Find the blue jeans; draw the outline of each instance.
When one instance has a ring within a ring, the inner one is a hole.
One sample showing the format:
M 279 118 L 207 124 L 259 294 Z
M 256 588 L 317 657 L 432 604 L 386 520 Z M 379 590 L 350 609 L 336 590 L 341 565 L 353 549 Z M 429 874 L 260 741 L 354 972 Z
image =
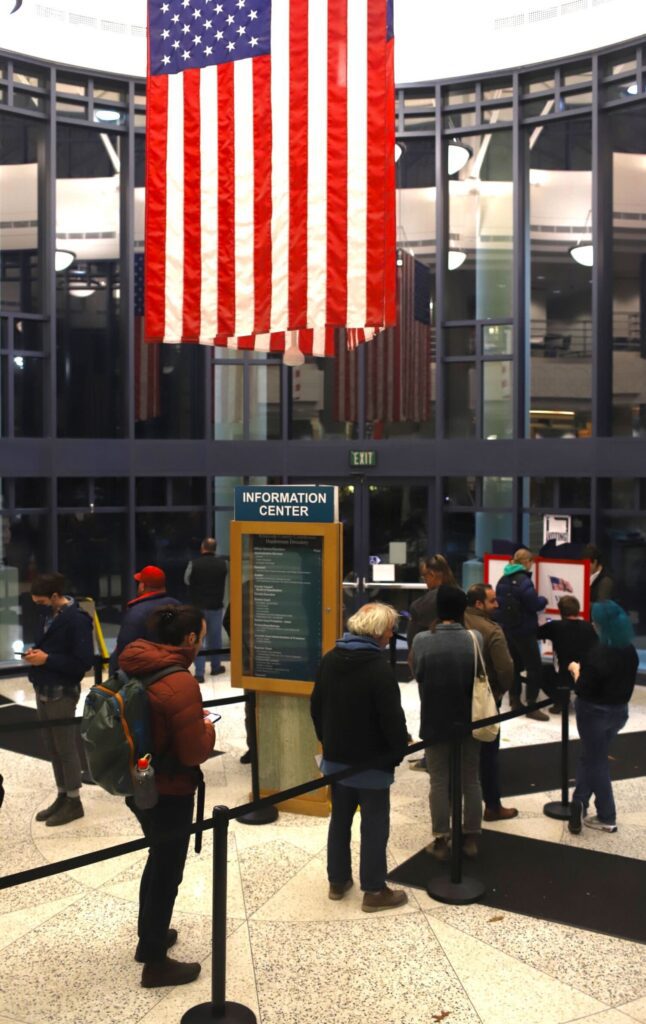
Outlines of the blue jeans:
M 580 802 L 586 812 L 591 797 L 594 793 L 598 819 L 605 824 L 616 824 L 616 811 L 609 771 L 608 755 L 610 742 L 628 721 L 628 704 L 604 705 L 596 704 L 577 698 L 575 703 L 576 719 L 582 747 L 576 773 L 576 784 L 572 799 Z
M 330 883 L 343 884 L 352 878 L 350 840 L 353 817 L 359 805 L 361 809 L 360 884 L 362 891 L 377 892 L 383 889 L 387 873 L 386 850 L 389 832 L 390 788 L 376 789 L 359 788 L 333 783 L 331 787 L 332 809 L 328 835 L 327 858 L 328 879 Z
M 205 609 L 203 613 L 207 626 L 207 631 L 204 642 L 204 649 L 215 648 L 220 648 L 222 645 L 222 630 L 223 608 L 218 609 Z M 197 655 L 195 662 L 195 673 L 197 677 L 204 677 L 204 673 L 206 658 L 202 655 Z M 221 663 L 219 655 L 210 655 L 211 672 L 216 673 L 220 670 Z

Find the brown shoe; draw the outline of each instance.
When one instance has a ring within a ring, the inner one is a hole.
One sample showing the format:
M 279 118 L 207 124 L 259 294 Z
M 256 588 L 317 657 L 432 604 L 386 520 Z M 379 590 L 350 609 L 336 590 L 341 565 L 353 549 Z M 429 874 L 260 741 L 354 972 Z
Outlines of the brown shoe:
M 556 715 L 560 715 L 561 713 L 561 707 L 555 704 L 548 708 L 548 710 L 549 714 Z
M 478 854 L 478 848 L 476 838 L 474 835 L 467 835 L 463 837 L 462 846 L 462 852 L 465 857 L 472 859 L 476 858 Z
M 447 839 L 443 837 L 438 837 L 432 843 L 425 847 L 425 852 L 429 854 L 439 861 L 448 861 L 450 857 L 450 848 Z
M 71 822 L 84 816 L 84 812 L 80 797 L 70 797 L 66 795 L 59 808 L 46 819 L 46 826 L 60 826 Z
M 344 883 L 330 883 L 328 897 L 332 900 L 341 900 L 345 894 L 353 885 L 353 879 L 349 879 Z
M 540 709 L 530 712 L 526 716 L 527 718 L 539 721 L 549 721 L 549 715 Z
M 36 821 L 40 822 L 45 821 L 60 809 L 66 800 L 66 793 L 59 793 L 52 804 L 37 813 L 35 817 Z
M 177 929 L 169 928 L 167 934 L 166 949 L 173 947 L 177 941 L 178 935 Z M 139 943 L 135 955 L 135 960 L 139 963 L 145 963 L 145 960 L 140 951 Z
M 142 971 L 141 986 L 147 988 L 154 988 L 187 984 L 197 979 L 201 970 L 201 963 L 184 963 L 166 957 L 163 961 L 145 964 Z
M 485 808 L 483 816 L 484 820 L 488 822 L 507 820 L 518 816 L 518 809 L 509 807 L 508 808 L 501 805 L 497 808 Z
M 367 912 L 374 912 L 391 909 L 402 906 L 408 902 L 408 895 L 402 890 L 397 890 L 391 889 L 385 884 L 383 889 L 377 893 L 365 892 L 362 903 L 362 911 Z

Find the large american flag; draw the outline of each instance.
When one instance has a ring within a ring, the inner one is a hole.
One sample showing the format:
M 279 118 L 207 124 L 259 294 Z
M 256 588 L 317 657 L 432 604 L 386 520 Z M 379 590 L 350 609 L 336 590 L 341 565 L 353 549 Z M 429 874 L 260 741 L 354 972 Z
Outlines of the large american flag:
M 391 0 L 149 0 L 149 49 L 146 216 L 146 339 L 169 342 L 189 341 L 277 352 L 296 340 L 305 353 L 334 354 L 334 327 L 350 327 L 354 343 L 395 321 L 394 47 Z

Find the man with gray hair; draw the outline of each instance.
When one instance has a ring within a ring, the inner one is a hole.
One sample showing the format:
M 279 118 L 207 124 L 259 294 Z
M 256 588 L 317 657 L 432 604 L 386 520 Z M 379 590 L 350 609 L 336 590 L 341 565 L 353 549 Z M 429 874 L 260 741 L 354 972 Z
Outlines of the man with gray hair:
M 373 912 L 399 907 L 408 901 L 404 890 L 392 890 L 386 884 L 386 850 L 389 833 L 390 787 L 394 780 L 394 767 L 401 762 L 408 745 L 407 729 L 397 680 L 384 654 L 398 620 L 398 613 L 389 605 L 370 602 L 348 619 L 346 633 L 322 659 L 311 698 L 311 712 L 317 736 L 323 747 L 322 772 L 327 774 L 370 760 L 381 760 L 381 766 L 361 771 L 331 786 L 332 810 L 328 834 L 327 863 L 330 899 L 340 900 L 353 885 L 350 843 L 353 817 L 359 806 L 361 810 L 360 883 L 363 892 L 362 911 Z

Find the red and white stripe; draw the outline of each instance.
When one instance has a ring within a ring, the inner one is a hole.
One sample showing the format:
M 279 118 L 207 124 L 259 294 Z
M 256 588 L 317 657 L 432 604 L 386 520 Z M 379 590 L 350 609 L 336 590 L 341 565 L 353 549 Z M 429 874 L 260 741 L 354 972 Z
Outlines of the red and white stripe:
M 304 352 L 334 354 L 333 327 L 356 329 L 359 342 L 394 320 L 394 236 L 394 117 L 393 40 L 386 41 L 386 0 L 272 0 L 272 54 L 168 76 L 148 76 L 146 266 L 146 335 L 149 340 L 171 342 L 187 341 L 279 352 L 295 340 Z

